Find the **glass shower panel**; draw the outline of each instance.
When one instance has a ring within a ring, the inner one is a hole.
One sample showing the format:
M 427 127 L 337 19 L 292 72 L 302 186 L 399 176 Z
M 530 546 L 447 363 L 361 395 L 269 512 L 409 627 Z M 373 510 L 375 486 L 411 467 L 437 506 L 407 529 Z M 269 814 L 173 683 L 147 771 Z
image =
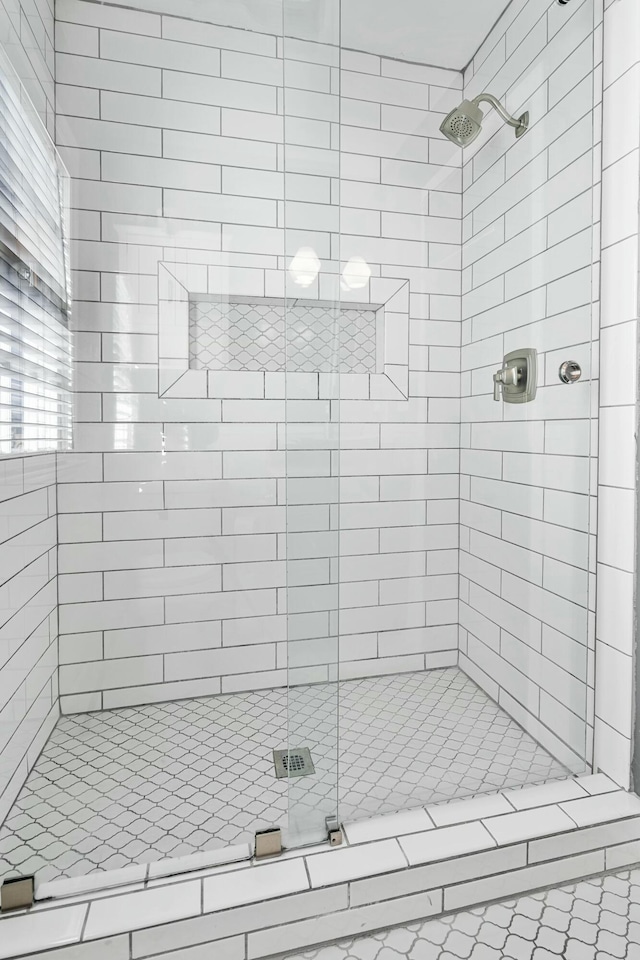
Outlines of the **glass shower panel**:
M 337 790 L 339 687 L 338 683 L 339 531 L 340 363 L 345 337 L 340 288 L 339 119 L 340 0 L 323 0 L 319 4 L 283 0 L 284 68 L 284 147 L 283 151 L 284 195 L 281 212 L 285 233 L 285 318 L 286 370 L 284 378 L 286 421 L 282 438 L 286 449 L 286 537 L 287 583 L 288 642 L 285 654 L 288 680 L 288 746 L 289 844 L 304 844 L 326 839 L 328 826 L 337 819 Z
M 593 593 L 588 579 L 594 563 L 590 521 L 592 483 L 593 353 L 594 242 L 597 219 L 593 157 L 600 139 L 594 121 L 594 68 L 599 61 L 594 0 L 586 0 L 573 8 L 547 3 L 525 28 L 523 11 L 513 4 L 487 37 L 465 74 L 464 97 L 470 100 L 486 91 L 497 95 L 516 118 L 528 109 L 531 127 L 520 140 L 485 103 L 482 133 L 464 152 L 463 245 L 461 576 L 462 667 L 556 762 L 531 752 L 520 763 L 524 775 L 541 778 L 586 770 L 590 762 L 592 730 L 587 712 L 592 702 Z M 525 351 L 531 350 L 528 379 L 536 393 L 526 403 L 518 393 L 527 375 Z M 566 381 L 566 361 L 579 365 L 579 379 Z M 506 56 L 488 56 L 489 52 L 506 41 Z M 504 384 L 515 371 L 519 385 Z

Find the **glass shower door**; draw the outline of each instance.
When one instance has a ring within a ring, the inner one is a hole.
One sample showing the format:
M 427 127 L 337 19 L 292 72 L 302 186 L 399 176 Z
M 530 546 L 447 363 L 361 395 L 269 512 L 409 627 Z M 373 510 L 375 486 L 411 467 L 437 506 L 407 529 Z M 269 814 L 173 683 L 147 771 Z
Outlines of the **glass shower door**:
M 339 689 L 338 679 L 339 539 L 339 406 L 341 329 L 339 251 L 340 208 L 337 191 L 339 172 L 339 74 L 340 0 L 324 0 L 314 4 L 283 0 L 284 68 L 284 144 L 282 160 L 284 191 L 281 213 L 285 230 L 284 297 L 286 368 L 284 379 L 286 420 L 281 438 L 286 452 L 286 541 L 283 545 L 287 561 L 286 593 L 288 640 L 285 651 L 288 683 L 288 746 L 289 846 L 323 841 L 337 814 Z

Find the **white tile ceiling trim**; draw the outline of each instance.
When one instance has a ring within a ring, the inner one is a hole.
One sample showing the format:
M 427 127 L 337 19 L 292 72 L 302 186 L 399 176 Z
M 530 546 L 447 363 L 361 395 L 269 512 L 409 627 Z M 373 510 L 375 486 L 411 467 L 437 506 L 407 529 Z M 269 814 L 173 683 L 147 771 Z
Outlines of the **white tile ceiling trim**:
M 500 795 L 514 811 L 505 815 L 503 805 L 477 807 L 476 798 L 426 808 L 421 816 L 402 822 L 397 814 L 345 826 L 345 846 L 330 851 L 325 846 L 291 851 L 271 863 L 248 862 L 252 850 L 246 845 L 229 848 L 224 865 L 221 850 L 164 863 L 132 868 L 128 884 L 109 888 L 108 875 L 101 875 L 102 890 L 87 889 L 87 878 L 49 882 L 36 888 L 37 903 L 32 910 L 0 917 L 0 960 L 136 931 L 135 937 L 150 939 L 181 929 L 170 924 L 215 914 L 220 918 L 208 940 L 225 937 L 236 922 L 255 939 L 254 957 L 270 954 L 268 928 L 290 923 L 293 937 L 301 936 L 309 945 L 324 940 L 310 917 L 332 914 L 346 930 L 363 918 L 347 905 L 385 903 L 384 918 L 378 923 L 374 912 L 366 929 L 391 923 L 386 914 L 397 904 L 399 915 L 418 918 L 451 909 L 451 903 L 481 903 L 495 896 L 489 892 L 497 874 L 508 895 L 636 861 L 640 830 L 640 799 L 620 789 L 603 774 L 570 779 L 572 795 L 583 797 L 559 804 L 558 780 L 531 790 L 535 804 L 519 811 L 511 804 L 512 790 Z M 433 816 L 451 806 L 456 812 L 454 825 L 435 827 Z M 397 836 L 385 837 L 385 820 L 397 827 Z M 564 831 L 555 833 L 559 813 Z M 347 884 L 355 897 L 346 899 Z M 492 835 L 492 823 L 503 827 Z M 171 876 L 172 868 L 185 872 Z M 565 819 L 575 825 L 567 830 Z M 269 910 L 260 907 L 268 899 Z M 517 791 L 521 799 L 528 791 Z

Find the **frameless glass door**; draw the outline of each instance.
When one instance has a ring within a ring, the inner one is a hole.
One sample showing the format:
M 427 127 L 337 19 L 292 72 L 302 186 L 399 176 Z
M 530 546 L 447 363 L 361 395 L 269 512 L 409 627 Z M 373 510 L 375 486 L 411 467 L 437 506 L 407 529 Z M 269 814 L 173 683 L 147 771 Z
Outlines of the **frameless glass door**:
M 286 417 L 282 438 L 286 451 L 286 538 L 287 578 L 286 597 L 288 629 L 286 656 L 288 683 L 288 738 L 289 844 L 315 843 L 327 837 L 328 824 L 337 818 L 339 688 L 338 679 L 340 405 L 339 400 L 341 329 L 339 251 L 340 211 L 338 189 L 339 165 L 339 82 L 340 0 L 323 0 L 317 4 L 283 0 L 284 68 L 284 145 L 282 157 L 285 196 L 280 207 L 285 234 L 284 285 L 286 364 L 284 382 Z

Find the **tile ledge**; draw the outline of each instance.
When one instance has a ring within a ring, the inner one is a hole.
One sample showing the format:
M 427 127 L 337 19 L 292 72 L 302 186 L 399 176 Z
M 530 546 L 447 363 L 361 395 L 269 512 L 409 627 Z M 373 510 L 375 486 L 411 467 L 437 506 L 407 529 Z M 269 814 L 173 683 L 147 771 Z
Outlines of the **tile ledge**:
M 57 921 L 56 917 L 61 919 L 71 911 L 77 910 L 82 911 L 84 906 L 80 903 L 74 906 L 70 906 L 69 900 L 62 899 L 56 904 L 52 904 L 50 900 L 46 905 L 34 908 L 34 920 L 38 917 L 37 930 L 33 928 L 34 947 L 36 939 L 38 940 L 38 951 L 43 952 L 51 951 L 51 960 L 54 960 L 55 954 Z M 578 854 L 563 854 L 558 857 L 558 863 L 571 863 L 584 860 L 590 856 L 595 861 L 600 854 L 603 866 L 586 872 L 600 872 L 604 867 L 607 844 L 602 842 L 598 838 L 591 849 L 591 854 L 588 850 Z M 436 861 L 432 861 L 426 864 L 416 862 L 400 872 L 404 874 L 415 872 L 414 875 L 418 875 L 419 871 L 425 866 L 430 868 L 447 861 L 462 861 L 468 859 L 464 853 L 457 853 L 447 858 L 440 858 Z M 154 888 L 147 887 L 143 890 L 132 894 L 130 886 L 102 891 L 105 897 L 110 898 L 123 895 L 142 897 L 146 894 L 152 895 Z M 312 898 L 320 894 L 320 890 L 312 887 L 310 890 L 296 891 L 278 896 L 269 901 L 273 904 L 286 902 L 290 897 L 303 896 Z M 178 919 L 185 920 L 196 919 L 200 916 L 209 915 L 217 913 L 223 914 L 229 912 L 233 913 L 236 908 L 222 908 L 221 910 L 205 911 L 200 907 L 199 911 L 195 912 L 191 909 L 186 909 L 184 914 Z M 115 929 L 111 930 L 107 936 L 111 937 L 132 932 L 131 922 L 121 918 L 115 925 Z M 172 885 L 189 880 L 192 885 L 204 883 L 202 878 L 196 879 L 191 873 L 167 878 L 167 883 Z M 91 931 L 87 928 L 80 937 L 80 942 L 87 942 L 103 938 L 102 934 L 98 935 L 95 930 Z M 153 928 L 168 921 L 159 916 L 147 921 L 144 927 L 135 927 L 136 931 Z M 332 890 L 347 889 L 350 881 L 342 879 L 324 886 L 324 890 Z M 470 879 L 462 882 L 454 880 L 444 883 L 444 888 L 459 888 L 471 885 L 474 881 Z M 621 852 L 619 858 L 625 853 L 626 847 L 633 848 L 628 855 L 633 860 L 640 849 L 635 843 L 630 845 L 623 843 L 621 847 L 618 843 Z M 582 833 L 588 836 L 591 825 L 578 827 L 568 832 L 574 835 Z M 608 823 L 640 820 L 640 815 L 636 817 L 627 817 L 621 816 L 615 817 Z M 43 945 L 42 939 L 43 929 L 51 931 L 51 946 Z M 537 867 L 536 861 L 529 863 L 528 867 L 516 870 L 515 875 L 520 874 L 524 876 L 526 871 L 530 868 Z M 96 902 L 102 902 L 94 897 L 87 897 L 84 907 L 85 912 L 91 902 L 95 907 Z M 469 852 L 473 853 L 490 853 L 503 848 L 492 845 L 490 849 L 481 851 L 475 850 Z M 25 923 L 25 915 L 23 912 L 18 918 L 14 913 L 0 919 L 20 919 Z M 483 878 L 489 883 L 492 873 L 478 874 L 478 882 Z M 238 864 L 238 869 L 250 869 L 254 865 L 243 862 Z M 296 855 L 303 858 L 309 854 L 308 850 L 303 849 L 296 851 Z M 425 836 L 432 837 L 439 831 L 432 830 L 425 833 Z M 372 880 L 376 878 L 377 872 L 370 874 Z M 523 843 L 517 843 L 510 846 L 520 847 Z M 254 899 L 252 903 L 259 903 L 263 900 Z M 476 903 L 485 902 L 481 897 Z M 562 834 L 555 834 L 553 838 L 562 836 Z M 538 885 L 534 883 L 531 889 L 535 889 Z M 26 955 L 30 955 L 34 950 L 29 950 Z M 368 878 L 359 877 L 354 879 L 360 880 Z M 397 842 L 405 837 L 395 838 Z M 123 917 L 128 911 L 122 910 Z M 25 956 L 24 950 L 19 956 Z M 389 899 L 382 896 L 380 900 Z M 529 841 L 537 839 L 529 837 Z M 621 789 L 619 793 L 626 794 Z M 261 924 L 258 929 L 264 929 Z M 265 865 L 259 863 L 257 867 Z M 264 928 L 270 927 L 267 923 Z M 119 916 L 121 911 L 116 911 Z M 481 824 L 480 819 L 476 823 Z M 390 872 L 384 869 L 384 873 Z M 140 900 L 135 903 L 142 903 Z
M 571 776 L 528 788 L 539 790 L 543 798 L 535 805 L 522 810 L 513 807 L 513 812 L 528 812 L 570 801 L 559 801 L 552 795 L 557 783 L 574 782 L 584 791 L 584 797 L 574 799 L 587 799 L 591 797 L 618 792 L 627 793 L 607 778 L 611 786 L 606 787 L 600 792 L 596 794 L 592 793 L 580 782 L 599 775 L 586 774 L 580 777 Z M 431 804 L 426 807 L 416 807 L 415 810 L 423 810 L 432 821 L 429 811 L 439 807 L 444 809 L 448 806 L 456 804 L 462 812 L 465 806 L 475 804 L 480 798 L 489 797 L 503 797 L 511 807 L 509 796 L 519 791 L 511 789 L 477 794 L 469 797 L 436 804 Z M 373 825 L 384 823 L 390 817 L 398 816 L 398 812 L 386 815 L 360 820 L 348 821 L 344 824 L 348 846 L 362 846 L 368 843 L 372 843 L 392 837 L 373 838 L 370 840 L 348 841 L 349 826 L 366 823 Z M 504 812 L 466 819 L 462 813 L 460 820 L 453 823 L 440 826 L 434 824 L 435 830 L 477 821 L 486 821 L 491 819 L 495 816 L 506 816 Z M 425 826 L 397 836 L 408 837 L 425 831 Z M 544 792 L 549 792 L 549 800 L 544 799 Z

